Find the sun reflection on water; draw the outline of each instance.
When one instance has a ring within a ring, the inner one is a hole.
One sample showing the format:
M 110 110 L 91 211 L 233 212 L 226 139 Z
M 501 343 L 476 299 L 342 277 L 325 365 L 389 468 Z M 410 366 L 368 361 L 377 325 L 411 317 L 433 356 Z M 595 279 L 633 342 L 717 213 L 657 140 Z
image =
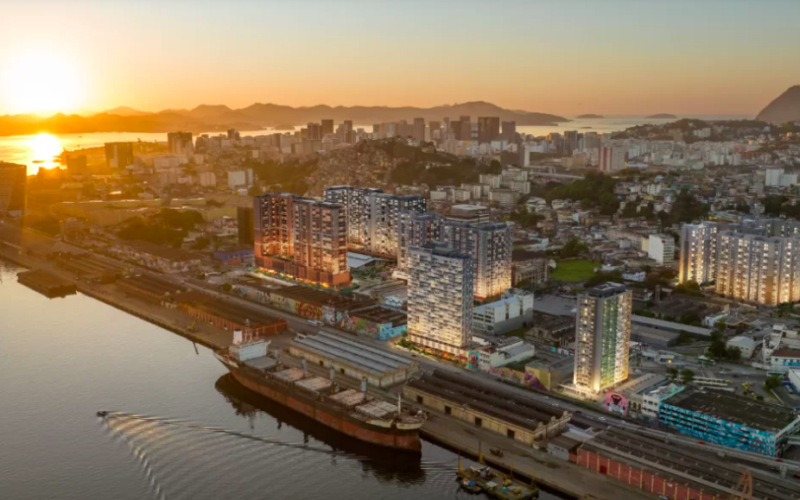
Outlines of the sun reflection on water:
M 61 155 L 63 148 L 61 142 L 58 138 L 50 134 L 45 133 L 41 133 L 31 137 L 28 141 L 28 147 L 31 160 L 36 166 L 44 168 L 52 168 L 58 166 L 57 161 L 53 158 Z

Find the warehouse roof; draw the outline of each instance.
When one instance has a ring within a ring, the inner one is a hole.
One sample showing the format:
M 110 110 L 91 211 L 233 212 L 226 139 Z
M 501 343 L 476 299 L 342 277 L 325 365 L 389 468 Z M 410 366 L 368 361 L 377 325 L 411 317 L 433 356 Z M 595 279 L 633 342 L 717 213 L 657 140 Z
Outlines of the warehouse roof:
M 687 389 L 667 399 L 663 404 L 669 405 L 709 416 L 729 422 L 767 432 L 779 432 L 798 419 L 793 410 L 789 408 L 763 402 L 746 397 L 724 392 L 703 391 L 696 389 Z
M 657 329 L 662 330 L 678 332 L 683 331 L 695 335 L 710 336 L 712 332 L 710 329 L 693 326 L 644 316 L 632 315 L 631 318 L 631 323 L 646 326 Z
M 333 361 L 337 361 L 364 371 L 378 375 L 404 370 L 414 370 L 415 363 L 407 359 L 339 336 L 324 332 L 320 332 L 317 336 L 298 336 L 292 343 L 293 347 L 309 351 Z

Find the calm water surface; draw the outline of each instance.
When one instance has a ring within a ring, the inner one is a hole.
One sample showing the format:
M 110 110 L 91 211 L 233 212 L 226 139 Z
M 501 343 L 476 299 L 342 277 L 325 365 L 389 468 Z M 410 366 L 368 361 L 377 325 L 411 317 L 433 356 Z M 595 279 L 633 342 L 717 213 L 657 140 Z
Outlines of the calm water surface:
M 458 490 L 454 476 L 458 458 L 451 452 L 425 441 L 421 460 L 389 452 L 384 453 L 332 433 L 239 387 L 206 349 L 83 295 L 50 300 L 15 282 L 19 268 L 0 260 L 0 498 L 9 500 L 158 499 L 288 499 L 297 498 L 446 499 L 471 497 Z M 119 411 L 103 420 L 95 415 L 99 409 Z M 541 499 L 562 498 L 543 491 Z

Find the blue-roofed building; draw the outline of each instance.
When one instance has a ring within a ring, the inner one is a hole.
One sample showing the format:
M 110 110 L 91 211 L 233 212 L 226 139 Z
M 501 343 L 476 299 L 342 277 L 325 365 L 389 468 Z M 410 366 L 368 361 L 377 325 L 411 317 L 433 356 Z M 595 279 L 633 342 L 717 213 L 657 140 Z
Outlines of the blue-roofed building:
M 670 426 L 682 433 L 701 440 L 745 451 L 759 453 L 772 457 L 780 457 L 788 445 L 789 437 L 800 431 L 800 417 L 790 408 L 767 403 L 746 397 L 724 392 L 715 392 L 696 389 L 687 389 L 661 401 L 658 412 L 660 422 Z

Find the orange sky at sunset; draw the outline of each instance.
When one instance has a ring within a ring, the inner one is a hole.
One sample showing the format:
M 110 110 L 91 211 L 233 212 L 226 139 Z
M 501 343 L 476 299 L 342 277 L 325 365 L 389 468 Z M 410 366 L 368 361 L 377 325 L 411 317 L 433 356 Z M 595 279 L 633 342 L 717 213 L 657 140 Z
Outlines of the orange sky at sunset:
M 258 101 L 298 106 L 319 104 L 350 105 L 428 106 L 482 99 L 508 108 L 568 115 L 584 113 L 625 114 L 677 113 L 682 114 L 754 114 L 789 86 L 800 83 L 800 64 L 796 64 L 800 33 L 794 23 L 800 18 L 800 2 L 775 0 L 764 2 L 725 1 L 663 2 L 617 0 L 565 3 L 538 1 L 455 2 L 447 0 L 432 2 L 347 1 L 185 2 L 124 1 L 51 3 L 35 1 L 3 6 L 4 26 L 0 62 L 0 114 L 98 111 L 124 105 L 148 111 L 192 107 L 204 103 L 243 107 Z

